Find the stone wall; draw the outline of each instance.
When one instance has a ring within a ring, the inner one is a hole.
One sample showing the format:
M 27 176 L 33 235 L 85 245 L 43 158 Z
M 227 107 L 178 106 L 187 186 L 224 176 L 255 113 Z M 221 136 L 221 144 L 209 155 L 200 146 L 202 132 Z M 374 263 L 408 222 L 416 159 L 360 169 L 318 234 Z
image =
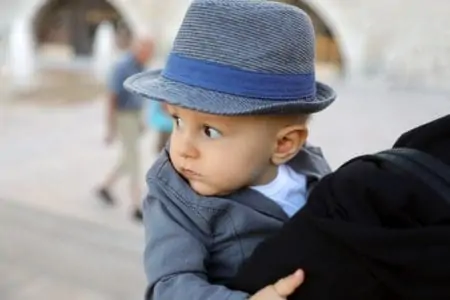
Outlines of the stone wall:
M 450 2 L 443 0 L 439 0 L 431 2 L 420 0 L 400 0 L 394 1 L 388 0 L 366 1 L 350 0 L 301 0 L 308 3 L 314 8 L 325 11 L 321 14 L 336 33 L 347 59 L 347 74 L 351 79 L 360 80 L 378 80 L 394 86 L 422 89 L 435 89 L 441 91 L 450 90 Z
M 345 77 L 350 80 L 380 80 L 394 86 L 450 90 L 450 2 L 446 0 L 425 1 L 420 0 L 284 0 L 294 3 L 300 1 L 310 6 L 324 21 L 330 27 L 338 42 L 341 52 Z M 162 64 L 190 1 L 186 0 L 110 0 L 111 4 L 125 16 L 134 31 L 140 34 L 153 36 L 157 44 L 158 64 Z M 45 0 L 24 0 L 29 4 L 22 9 L 31 15 Z M 9 6 L 6 1 L 1 1 L 0 6 Z M 10 11 L 7 9 L 0 9 L 0 11 Z

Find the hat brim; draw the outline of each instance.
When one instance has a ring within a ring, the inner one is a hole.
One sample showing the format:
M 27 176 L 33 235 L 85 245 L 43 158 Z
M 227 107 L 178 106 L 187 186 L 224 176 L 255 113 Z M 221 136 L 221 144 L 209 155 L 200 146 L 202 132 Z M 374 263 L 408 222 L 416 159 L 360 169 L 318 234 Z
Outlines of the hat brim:
M 336 98 L 336 93 L 332 88 L 320 82 L 316 82 L 316 98 L 311 100 L 300 99 L 296 100 L 273 100 L 248 98 L 205 89 L 170 80 L 160 75 L 162 70 L 154 70 L 137 74 L 132 76 L 125 81 L 124 85 L 126 89 L 145 98 L 159 101 L 189 109 L 217 115 L 239 115 L 262 114 L 282 114 L 303 113 L 308 114 L 318 112 L 329 106 Z

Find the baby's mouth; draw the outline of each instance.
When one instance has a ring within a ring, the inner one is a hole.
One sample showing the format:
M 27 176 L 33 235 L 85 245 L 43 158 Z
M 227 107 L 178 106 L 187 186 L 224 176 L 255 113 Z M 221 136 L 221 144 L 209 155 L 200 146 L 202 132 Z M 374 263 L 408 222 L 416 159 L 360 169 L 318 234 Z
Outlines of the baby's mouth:
M 181 168 L 180 171 L 181 174 L 188 179 L 192 179 L 196 178 L 201 177 L 199 173 L 196 172 L 186 168 Z

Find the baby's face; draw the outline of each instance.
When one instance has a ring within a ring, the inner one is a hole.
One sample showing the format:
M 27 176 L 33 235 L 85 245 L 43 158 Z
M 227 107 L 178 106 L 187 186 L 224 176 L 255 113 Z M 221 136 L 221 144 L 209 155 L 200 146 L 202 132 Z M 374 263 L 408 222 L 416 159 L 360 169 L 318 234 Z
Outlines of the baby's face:
M 170 158 L 176 170 L 187 180 L 194 191 L 203 196 L 225 195 L 235 191 L 245 186 L 264 184 L 271 181 L 276 174 L 276 168 L 271 162 L 272 154 L 276 146 L 276 139 L 277 131 L 265 117 L 243 116 L 220 116 L 202 113 L 168 105 L 168 111 L 175 121 L 170 146 Z

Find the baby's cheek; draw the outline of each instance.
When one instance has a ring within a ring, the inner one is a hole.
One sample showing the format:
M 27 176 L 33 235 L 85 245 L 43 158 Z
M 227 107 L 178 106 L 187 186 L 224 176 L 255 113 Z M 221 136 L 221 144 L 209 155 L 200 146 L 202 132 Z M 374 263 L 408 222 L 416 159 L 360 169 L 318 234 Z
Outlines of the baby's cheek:
M 237 165 L 232 165 L 228 163 L 224 163 L 227 167 L 222 174 L 222 185 L 226 185 L 226 189 L 236 190 L 241 188 L 251 182 L 252 171 L 252 167 L 250 165 L 243 163 Z

